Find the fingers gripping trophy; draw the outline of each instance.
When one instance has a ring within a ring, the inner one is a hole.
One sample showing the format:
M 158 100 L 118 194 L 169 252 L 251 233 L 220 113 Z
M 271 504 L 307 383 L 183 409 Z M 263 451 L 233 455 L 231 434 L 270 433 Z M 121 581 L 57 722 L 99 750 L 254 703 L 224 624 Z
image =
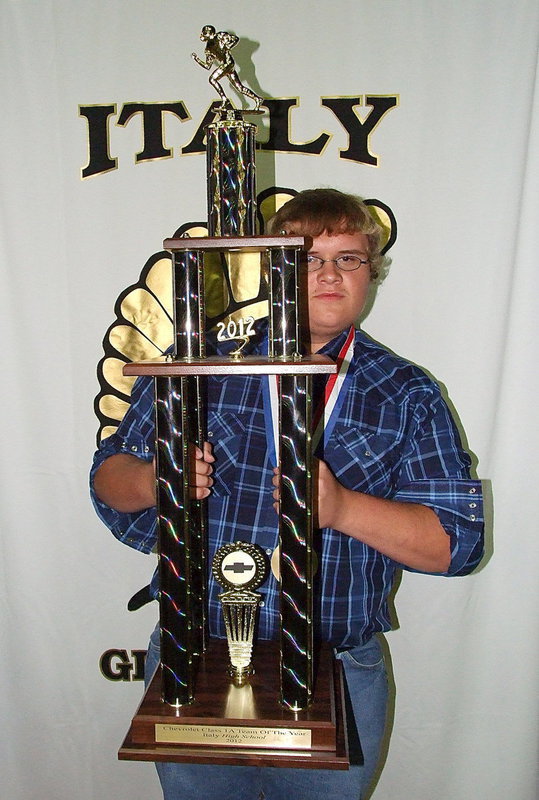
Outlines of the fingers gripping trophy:
M 299 236 L 256 236 L 255 140 L 256 126 L 243 118 L 250 113 L 259 113 L 264 100 L 240 82 L 230 51 L 239 38 L 206 25 L 199 36 L 205 43 L 205 61 L 193 53 L 194 61 L 211 72 L 209 81 L 220 97 L 215 121 L 206 127 L 208 238 L 172 238 L 163 242 L 173 261 L 174 351 L 171 357 L 125 365 L 124 375 L 153 375 L 155 394 L 161 661 L 118 755 L 128 759 L 348 769 L 342 679 L 329 647 L 315 648 L 313 642 L 313 564 L 311 413 L 312 375 L 336 373 L 336 366 L 324 355 L 303 356 L 300 325 L 301 276 L 309 241 Z M 190 491 L 190 454 L 207 440 L 206 382 L 214 376 L 260 376 L 274 400 L 271 425 L 280 476 L 278 571 L 280 584 L 280 642 L 255 641 L 256 617 L 261 597 L 256 591 L 267 578 L 266 555 L 258 545 L 234 540 L 218 549 L 211 566 L 207 561 L 207 527 L 205 501 L 194 499 Z M 267 356 L 243 355 L 243 347 L 257 327 L 251 317 L 233 326 L 242 342 L 229 355 L 206 357 L 204 279 L 205 261 L 210 253 L 258 252 L 268 278 L 269 339 Z M 210 570 L 224 590 L 220 597 L 228 644 L 207 635 L 207 577 Z M 225 76 L 236 91 L 254 101 L 253 110 L 236 109 L 221 84 Z

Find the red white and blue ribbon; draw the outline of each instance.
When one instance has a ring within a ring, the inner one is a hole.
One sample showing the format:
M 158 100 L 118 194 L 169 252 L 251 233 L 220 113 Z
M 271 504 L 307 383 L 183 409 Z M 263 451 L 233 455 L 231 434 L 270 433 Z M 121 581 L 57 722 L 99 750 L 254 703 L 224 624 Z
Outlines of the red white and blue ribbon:
M 275 375 L 268 375 L 262 382 L 262 386 L 267 445 L 270 464 L 274 467 L 278 466 L 279 440 L 279 376 Z
M 312 435 L 312 450 L 314 454 L 322 439 L 325 445 L 329 439 L 336 423 L 345 398 L 348 384 L 353 374 L 350 369 L 354 352 L 356 329 L 352 326 L 349 330 L 344 343 L 336 359 L 337 372 L 330 376 L 327 382 L 324 393 L 313 416 Z M 279 440 L 279 399 L 278 376 L 270 375 L 262 383 L 267 443 L 270 462 L 273 466 L 278 466 Z

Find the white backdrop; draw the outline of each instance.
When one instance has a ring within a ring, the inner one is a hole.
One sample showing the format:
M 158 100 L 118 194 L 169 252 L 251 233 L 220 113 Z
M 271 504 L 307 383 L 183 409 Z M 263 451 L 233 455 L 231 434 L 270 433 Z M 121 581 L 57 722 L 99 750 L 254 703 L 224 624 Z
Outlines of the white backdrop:
M 491 482 L 496 514 L 489 514 L 488 557 L 475 576 L 453 580 L 405 574 L 396 601 L 400 627 L 389 635 L 396 686 L 393 737 L 374 800 L 537 799 L 539 581 L 537 577 L 537 348 L 539 117 L 536 85 L 539 19 L 537 0 L 444 3 L 431 0 L 335 0 L 331 4 L 278 0 L 266 6 L 244 2 L 149 0 L 1 0 L 2 93 L 0 210 L 3 439 L 1 450 L 1 647 L 0 688 L 2 796 L 9 800 L 144 800 L 161 796 L 151 765 L 116 761 L 116 753 L 142 690 L 139 681 L 108 681 L 100 672 L 99 659 L 106 649 L 143 650 L 156 613 L 154 605 L 130 615 L 125 601 L 150 578 L 154 561 L 117 543 L 96 518 L 87 496 L 87 473 L 98 427 L 91 403 L 98 390 L 96 367 L 117 294 L 136 280 L 145 261 L 181 223 L 205 218 L 204 156 L 181 154 L 213 97 L 204 75 L 189 59 L 204 23 L 234 31 L 247 40 L 252 54 L 243 74 L 255 69 L 259 88 L 269 97 L 298 97 L 299 105 L 291 116 L 293 141 L 309 141 L 325 130 L 333 135 L 321 156 L 277 153 L 273 173 L 261 168 L 258 187 L 331 185 L 384 201 L 393 209 L 400 224 L 391 273 L 363 327 L 391 348 L 426 367 L 447 387 L 478 463 L 477 473 Z M 369 140 L 377 168 L 341 158 L 348 136 L 320 97 L 398 94 L 400 105 L 387 113 Z M 115 124 L 124 102 L 185 102 L 191 120 L 166 119 L 166 144 L 175 150 L 172 158 L 135 164 L 141 147 L 140 117 L 122 127 Z M 78 106 L 115 105 L 110 126 L 110 154 L 118 159 L 117 169 L 81 180 L 87 161 L 87 123 Z

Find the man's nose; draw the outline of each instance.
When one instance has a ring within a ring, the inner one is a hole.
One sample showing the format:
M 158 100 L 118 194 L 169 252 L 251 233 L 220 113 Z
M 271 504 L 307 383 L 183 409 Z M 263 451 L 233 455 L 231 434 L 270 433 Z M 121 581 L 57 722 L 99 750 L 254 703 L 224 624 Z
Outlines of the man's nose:
M 338 268 L 336 262 L 330 259 L 331 260 L 326 260 L 322 266 L 317 272 L 318 279 L 332 282 L 336 280 L 342 280 L 341 272 Z

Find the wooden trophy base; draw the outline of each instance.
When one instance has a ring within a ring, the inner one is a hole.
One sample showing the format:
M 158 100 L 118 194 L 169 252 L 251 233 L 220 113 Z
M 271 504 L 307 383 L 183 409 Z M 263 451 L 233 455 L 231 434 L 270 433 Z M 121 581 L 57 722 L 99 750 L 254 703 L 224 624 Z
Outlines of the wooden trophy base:
M 196 698 L 192 704 L 177 709 L 163 702 L 160 695 L 161 677 L 159 666 L 145 694 L 118 755 L 119 759 L 132 760 L 307 768 L 348 769 L 349 765 L 342 666 L 333 656 L 328 645 L 322 647 L 317 665 L 314 700 L 308 709 L 296 712 L 284 708 L 279 701 L 279 646 L 274 642 L 258 642 L 254 654 L 255 673 L 243 687 L 235 687 L 227 674 L 228 653 L 226 640 L 212 640 L 200 663 L 196 681 Z

